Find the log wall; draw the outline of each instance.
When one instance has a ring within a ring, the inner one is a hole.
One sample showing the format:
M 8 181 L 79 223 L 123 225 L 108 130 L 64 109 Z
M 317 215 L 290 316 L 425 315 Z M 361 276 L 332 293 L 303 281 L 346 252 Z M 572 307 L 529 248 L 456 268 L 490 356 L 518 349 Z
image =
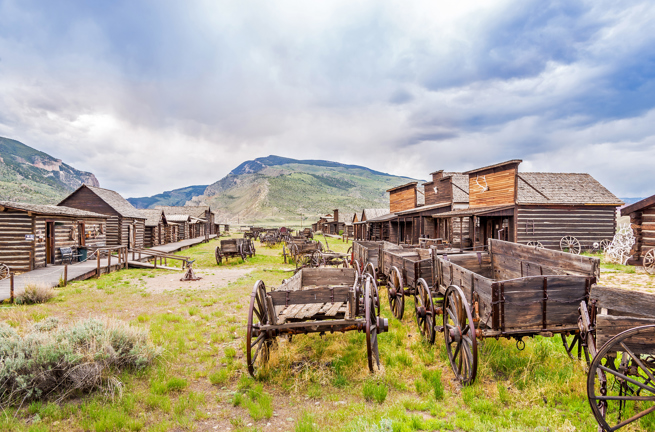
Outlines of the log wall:
M 560 250 L 559 244 L 562 237 L 572 236 L 578 239 L 584 249 L 590 249 L 594 242 L 600 242 L 605 239 L 611 241 L 616 230 L 616 208 L 612 206 L 596 206 L 582 205 L 580 206 L 519 206 L 517 221 L 517 242 L 524 243 L 531 241 L 539 241 L 548 249 Z

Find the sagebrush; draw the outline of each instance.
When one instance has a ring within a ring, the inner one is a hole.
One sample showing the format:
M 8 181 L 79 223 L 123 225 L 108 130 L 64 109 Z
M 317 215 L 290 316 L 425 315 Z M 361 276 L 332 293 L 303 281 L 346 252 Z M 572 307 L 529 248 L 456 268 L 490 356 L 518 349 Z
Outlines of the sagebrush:
M 45 284 L 39 283 L 30 283 L 25 286 L 24 292 L 19 295 L 16 299 L 16 303 L 23 304 L 34 304 L 45 303 L 53 298 L 55 295 L 53 288 Z
M 65 327 L 60 327 L 57 318 L 49 318 L 34 325 L 25 335 L 21 335 L 8 325 L 0 322 L 0 406 L 19 405 L 32 400 L 55 399 L 59 401 L 74 393 L 100 390 L 110 395 L 121 394 L 123 385 L 117 375 L 126 369 L 141 369 L 152 363 L 160 354 L 160 350 L 149 343 L 146 332 L 129 326 L 125 323 L 115 320 L 86 319 Z

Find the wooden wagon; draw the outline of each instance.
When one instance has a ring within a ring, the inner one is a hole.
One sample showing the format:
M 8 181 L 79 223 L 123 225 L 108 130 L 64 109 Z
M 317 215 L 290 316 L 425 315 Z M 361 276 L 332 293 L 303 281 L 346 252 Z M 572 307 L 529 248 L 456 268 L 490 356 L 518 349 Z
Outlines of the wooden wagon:
M 217 246 L 215 250 L 215 256 L 217 264 L 221 265 L 223 258 L 227 262 L 228 258 L 241 257 L 244 262 L 247 256 L 252 257 L 255 253 L 254 245 L 251 239 L 227 239 L 225 240 L 220 240 L 220 246 Z
M 261 232 L 265 229 L 261 227 L 251 227 L 248 231 L 244 232 L 243 238 L 246 239 L 258 239 Z
M 447 256 L 437 256 L 435 261 L 439 292 L 443 297 L 442 308 L 434 307 L 426 312 L 434 318 L 439 313 L 443 313 L 443 330 L 449 359 L 456 376 L 464 384 L 470 384 L 475 380 L 477 369 L 477 339 L 504 337 L 517 339 L 517 345 L 524 344 L 522 337 L 561 335 L 568 353 L 580 338 L 578 323 L 580 301 L 588 302 L 590 290 L 599 275 L 599 259 L 497 240 L 490 239 L 488 252 Z M 573 342 L 568 344 L 566 335 L 573 335 Z
M 583 348 L 589 367 L 587 381 L 587 393 L 592 412 L 602 430 L 613 431 L 631 423 L 639 421 L 648 430 L 652 430 L 655 421 L 655 374 L 655 294 L 598 286 L 592 287 L 589 303 L 582 301 L 580 305 L 581 318 L 579 322 L 580 335 L 585 343 L 578 343 L 578 356 Z M 650 418 L 644 417 L 650 414 Z
M 272 247 L 279 243 L 280 239 L 279 229 L 267 229 L 259 234 L 259 238 L 260 242 L 268 247 Z
M 365 332 L 368 364 L 371 373 L 380 367 L 377 334 L 388 331 L 388 321 L 380 316 L 375 304 L 377 288 L 372 277 L 368 276 L 361 277 L 354 269 L 321 268 L 317 269 L 303 269 L 268 293 L 262 280 L 255 282 L 251 297 L 247 328 L 247 363 L 249 373 L 254 376 L 258 368 L 266 364 L 269 358 L 269 352 L 276 338 L 281 335 L 354 331 Z
M 308 239 L 313 239 L 313 232 L 311 228 L 305 228 L 299 232 L 299 235 Z
M 307 260 L 312 260 L 316 261 L 316 266 L 320 264 L 321 257 L 320 253 L 323 249 L 322 244 L 318 241 L 310 241 L 308 242 L 290 243 L 288 247 L 288 252 L 296 264 L 297 266 L 305 264 Z
M 379 258 L 381 251 L 389 249 L 402 250 L 402 246 L 397 245 L 386 241 L 354 241 L 352 245 L 352 261 L 354 266 L 373 275 L 377 278 L 380 273 Z

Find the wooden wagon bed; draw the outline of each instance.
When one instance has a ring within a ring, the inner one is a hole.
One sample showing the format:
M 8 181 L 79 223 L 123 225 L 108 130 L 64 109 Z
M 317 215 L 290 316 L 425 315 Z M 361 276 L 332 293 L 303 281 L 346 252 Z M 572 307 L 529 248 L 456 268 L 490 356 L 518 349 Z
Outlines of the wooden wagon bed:
M 249 373 L 254 376 L 256 368 L 267 362 L 269 351 L 276 337 L 282 335 L 354 331 L 366 332 L 367 362 L 372 373 L 380 365 L 377 338 L 378 334 L 388 331 L 388 321 L 379 315 L 377 288 L 371 276 L 361 276 L 355 269 L 319 268 L 301 270 L 278 287 L 267 293 L 263 281 L 257 281 L 252 292 L 248 318 L 247 337 L 247 359 Z

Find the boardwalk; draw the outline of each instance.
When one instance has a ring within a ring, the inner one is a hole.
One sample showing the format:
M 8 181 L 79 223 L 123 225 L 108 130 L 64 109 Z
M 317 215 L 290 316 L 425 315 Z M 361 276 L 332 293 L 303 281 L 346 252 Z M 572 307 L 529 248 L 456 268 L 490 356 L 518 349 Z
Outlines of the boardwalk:
M 64 265 L 51 266 L 40 268 L 15 276 L 14 281 L 15 295 L 17 296 L 23 292 L 24 288 L 27 284 L 34 283 L 44 284 L 53 287 L 58 286 L 60 278 L 63 278 Z M 67 281 L 85 280 L 95 276 L 97 268 L 97 260 L 91 260 L 86 262 L 76 263 L 68 266 Z M 191 247 L 204 241 L 205 237 L 200 237 L 172 243 L 151 248 L 160 252 L 171 253 Z M 7 279 L 0 282 L 0 301 L 10 298 L 10 281 Z M 105 274 L 109 263 L 107 259 L 101 259 L 101 273 Z M 118 259 L 114 256 L 111 261 L 111 271 L 118 270 Z M 141 253 L 143 259 L 148 258 L 147 253 Z M 214 238 L 217 236 L 213 235 L 209 238 Z

